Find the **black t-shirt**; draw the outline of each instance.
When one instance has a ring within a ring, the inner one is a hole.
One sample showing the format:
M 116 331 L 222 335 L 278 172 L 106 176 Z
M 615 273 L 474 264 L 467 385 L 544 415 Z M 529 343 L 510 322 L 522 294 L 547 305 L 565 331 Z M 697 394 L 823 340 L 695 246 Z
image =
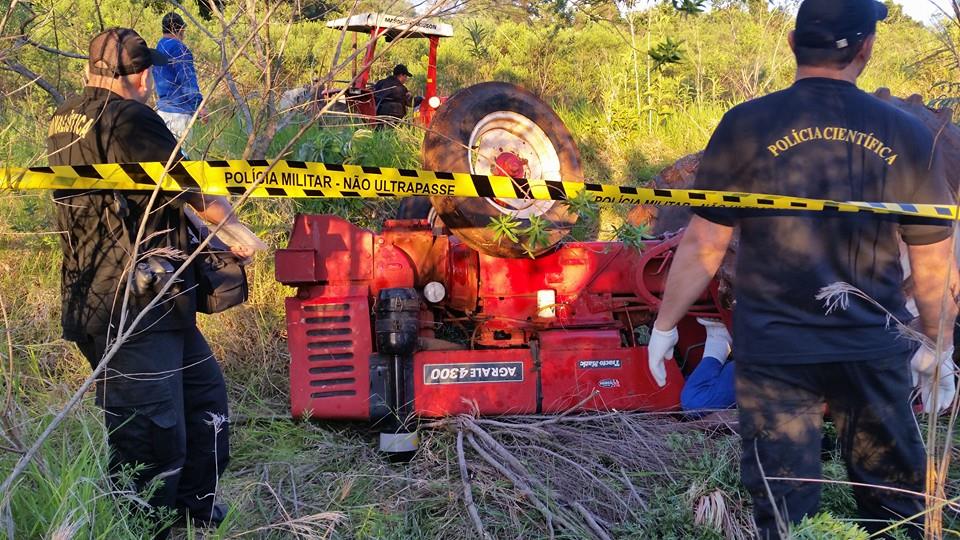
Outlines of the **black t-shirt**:
M 909 346 L 888 324 L 886 313 L 864 300 L 851 297 L 847 308 L 827 314 L 823 302 L 814 298 L 824 286 L 843 281 L 858 287 L 904 322 L 911 318 L 904 306 L 898 235 L 908 244 L 931 244 L 948 238 L 952 232 L 948 223 L 859 213 L 794 212 L 705 208 L 695 210 L 696 214 L 718 224 L 740 227 L 736 269 L 734 324 L 734 348 L 739 362 L 786 364 L 868 360 L 909 351 Z M 701 189 L 788 195 L 817 199 L 952 204 L 953 200 L 931 132 L 918 120 L 843 81 L 812 78 L 800 80 L 788 89 L 739 105 L 725 115 L 711 138 L 698 171 L 696 187 Z
M 81 342 L 89 340 L 90 336 L 103 335 L 114 325 L 110 335 L 117 335 L 127 271 L 131 266 L 131 248 L 141 222 L 146 218 L 145 241 L 139 251 L 141 256 L 160 247 L 186 251 L 186 223 L 178 194 L 162 193 L 155 202 L 152 211 L 144 216 L 151 192 L 58 190 L 54 192 L 60 241 L 64 256 L 61 273 L 63 335 L 65 339 Z M 176 140 L 159 116 L 147 106 L 103 89 L 87 87 L 82 94 L 66 101 L 55 112 L 48 131 L 47 147 L 50 165 L 73 165 L 167 161 L 176 146 Z M 153 330 L 172 330 L 195 324 L 195 294 L 191 291 L 196 279 L 190 270 L 182 274 L 181 293 L 158 304 L 141 322 L 137 328 Z M 139 297 L 131 295 L 127 325 L 151 299 L 152 294 Z M 180 263 L 168 258 L 175 268 Z

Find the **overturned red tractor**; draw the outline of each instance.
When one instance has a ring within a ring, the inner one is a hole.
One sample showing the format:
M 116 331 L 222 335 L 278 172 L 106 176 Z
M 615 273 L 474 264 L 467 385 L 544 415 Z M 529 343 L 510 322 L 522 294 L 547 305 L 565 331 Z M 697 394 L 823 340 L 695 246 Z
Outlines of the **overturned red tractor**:
M 276 279 L 298 290 L 286 303 L 293 415 L 301 417 L 374 421 L 382 431 L 381 446 L 386 451 L 406 452 L 416 447 L 412 418 L 468 413 L 495 415 L 553 413 L 570 409 L 663 411 L 678 409 L 683 377 L 676 363 L 669 366 L 666 386 L 658 386 L 649 372 L 645 345 L 679 236 L 650 240 L 640 249 L 616 242 L 560 242 L 577 218 L 564 204 L 539 201 L 434 197 L 435 220 L 426 199 L 405 201 L 401 212 L 412 219 L 391 220 L 378 235 L 330 215 L 298 216 L 288 247 L 276 253 Z M 516 178 L 581 179 L 578 151 L 559 118 L 533 95 L 507 83 L 484 83 L 457 93 L 437 112 L 423 148 L 424 165 L 433 170 L 509 175 Z M 693 317 L 727 318 L 716 282 L 700 298 L 681 327 L 680 366 L 698 361 L 704 333 Z M 527 245 L 494 236 L 489 221 L 505 214 L 525 224 L 535 217 L 552 223 L 548 241 L 531 256 Z

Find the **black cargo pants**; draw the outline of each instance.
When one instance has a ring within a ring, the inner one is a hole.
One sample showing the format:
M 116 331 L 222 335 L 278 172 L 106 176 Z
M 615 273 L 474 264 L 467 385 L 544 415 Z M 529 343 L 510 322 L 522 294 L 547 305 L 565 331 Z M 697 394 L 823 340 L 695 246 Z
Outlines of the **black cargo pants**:
M 135 477 L 136 489 L 141 490 L 155 478 L 162 478 L 163 483 L 149 501 L 152 505 L 169 507 L 203 520 L 209 519 L 214 502 L 215 487 L 229 460 L 229 433 L 226 389 L 221 370 L 202 334 L 194 325 L 184 330 L 147 332 L 137 335 L 120 348 L 97 383 L 97 403 L 104 409 L 111 450 L 111 465 L 115 473 L 124 465 L 141 464 L 143 470 Z M 78 346 L 93 366 L 99 361 L 107 345 L 104 337 L 95 337 Z
M 736 389 L 742 441 L 741 477 L 754 502 L 754 516 L 762 539 L 779 539 L 775 512 L 783 517 L 784 523 L 797 523 L 805 516 L 816 514 L 820 505 L 821 483 L 801 480 L 777 480 L 773 478 L 810 479 L 819 480 L 821 476 L 821 430 L 825 403 L 836 426 L 838 443 L 851 482 L 923 493 L 925 474 L 925 451 L 910 399 L 912 389 L 908 354 L 894 357 L 862 362 L 845 362 L 798 365 L 764 365 L 736 363 Z M 919 514 L 924 508 L 923 498 L 877 487 L 853 485 L 862 526 L 872 532 L 882 529 L 892 520 L 896 521 Z M 922 538 L 923 520 L 921 516 L 905 527 L 912 537 Z

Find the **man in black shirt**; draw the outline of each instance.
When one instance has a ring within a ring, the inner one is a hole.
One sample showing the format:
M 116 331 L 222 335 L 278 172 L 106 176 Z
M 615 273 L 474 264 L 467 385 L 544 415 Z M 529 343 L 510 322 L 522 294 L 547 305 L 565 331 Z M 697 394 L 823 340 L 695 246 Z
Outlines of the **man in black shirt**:
M 737 353 L 736 390 L 743 447 L 741 470 L 743 483 L 754 499 L 754 516 L 763 538 L 778 538 L 777 514 L 794 523 L 819 509 L 820 449 L 823 405 L 829 406 L 851 482 L 880 488 L 853 487 L 865 528 L 878 531 L 890 520 L 908 518 L 922 512 L 924 500 L 882 487 L 923 493 L 926 457 L 911 405 L 911 367 L 919 378 L 928 410 L 937 396 L 940 408 L 948 407 L 954 396 L 951 330 L 957 307 L 949 301 L 941 314 L 941 298 L 946 284 L 957 287 L 956 264 L 951 254 L 951 224 L 861 213 L 790 212 L 704 208 L 696 210 L 677 252 L 649 346 L 650 371 L 662 386 L 666 380 L 663 364 L 676 342 L 676 325 L 717 270 L 735 228 L 739 228 L 733 336 Z M 790 42 L 798 63 L 796 81 L 790 88 L 737 106 L 725 115 L 710 140 L 697 175 L 698 189 L 792 195 L 818 199 L 951 204 L 954 199 L 947 183 L 934 136 L 917 119 L 857 89 L 855 82 L 871 56 L 877 22 L 886 16 L 886 7 L 873 0 L 804 0 Z M 842 308 L 828 311 L 817 296 L 823 288 L 841 281 L 859 288 L 902 321 L 910 321 L 901 287 L 898 238 L 905 242 L 916 282 L 916 299 L 922 331 L 933 342 L 942 341 L 940 357 L 926 346 L 917 348 L 888 327 L 885 311 L 852 297 Z M 910 534 L 922 536 L 922 527 L 911 527 Z
M 406 82 L 411 75 L 406 66 L 398 63 L 393 70 L 393 75 L 377 82 L 374 87 L 374 96 L 376 104 L 377 115 L 401 119 L 406 116 L 407 108 L 412 102 L 411 95 L 405 86 Z
M 143 310 L 159 291 L 159 287 L 126 287 L 129 274 L 146 275 L 148 269 L 169 275 L 189 251 L 184 206 L 189 203 L 203 219 L 213 223 L 236 220 L 227 199 L 191 193 L 160 193 L 151 205 L 151 192 L 91 191 L 58 190 L 54 194 L 63 253 L 62 276 L 62 337 L 75 342 L 94 368 L 142 311 L 144 316 L 115 353 L 97 384 L 96 402 L 104 409 L 115 466 L 139 464 L 145 467 L 135 480 L 139 489 L 158 476 L 164 480 L 150 502 L 154 505 L 176 508 L 197 521 L 222 521 L 224 508 L 214 504 L 215 485 L 228 460 L 227 397 L 219 365 L 196 326 L 193 270 L 187 268 L 178 284 L 151 311 Z M 53 115 L 48 132 L 47 146 L 51 165 L 76 165 L 168 161 L 178 143 L 159 116 L 145 104 L 152 90 L 149 67 L 167 62 L 165 56 L 150 48 L 134 30 L 117 28 L 106 30 L 91 40 L 87 70 L 88 82 L 81 94 L 64 102 Z M 136 261 L 131 260 L 139 228 L 144 227 Z M 241 257 L 252 254 L 247 248 L 233 248 Z

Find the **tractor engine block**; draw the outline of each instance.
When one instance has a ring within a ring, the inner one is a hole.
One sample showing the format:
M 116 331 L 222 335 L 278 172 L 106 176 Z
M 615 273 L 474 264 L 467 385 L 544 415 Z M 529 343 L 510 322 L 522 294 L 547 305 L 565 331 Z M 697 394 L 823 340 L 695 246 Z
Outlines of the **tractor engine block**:
M 652 325 L 679 235 L 647 242 L 639 249 L 617 242 L 571 242 L 535 258 L 501 258 L 478 253 L 451 235 L 436 233 L 426 220 L 391 220 L 378 235 L 330 215 L 298 215 L 288 247 L 276 252 L 276 279 L 298 291 L 286 301 L 292 412 L 295 417 L 380 421 L 415 416 L 436 417 L 469 412 L 490 415 L 553 413 L 570 409 L 667 411 L 677 409 L 685 371 L 699 362 L 704 334 L 694 317 L 730 318 L 720 306 L 717 284 L 710 286 L 680 324 L 679 365 L 667 362 L 667 385 L 659 388 L 648 370 L 645 326 Z M 443 326 L 456 328 L 462 339 L 441 339 Z

